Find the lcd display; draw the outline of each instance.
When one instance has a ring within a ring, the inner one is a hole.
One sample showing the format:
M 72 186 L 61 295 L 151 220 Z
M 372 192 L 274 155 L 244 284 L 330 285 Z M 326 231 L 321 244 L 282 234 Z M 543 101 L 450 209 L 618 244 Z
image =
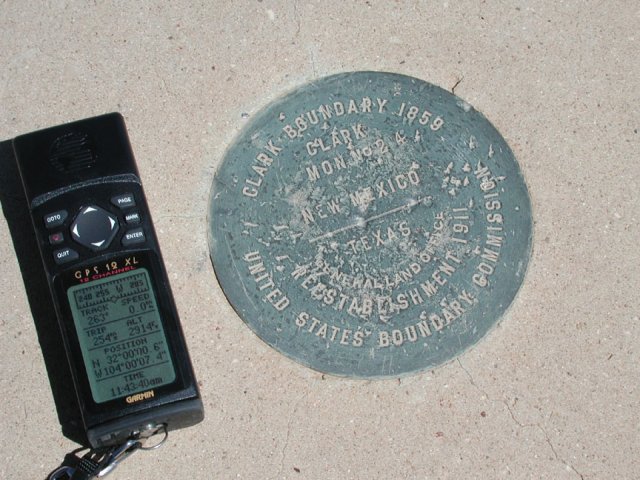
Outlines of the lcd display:
M 68 288 L 67 294 L 94 402 L 101 403 L 146 391 L 171 383 L 176 377 L 158 309 L 157 301 L 151 285 L 148 271 L 143 267 Z

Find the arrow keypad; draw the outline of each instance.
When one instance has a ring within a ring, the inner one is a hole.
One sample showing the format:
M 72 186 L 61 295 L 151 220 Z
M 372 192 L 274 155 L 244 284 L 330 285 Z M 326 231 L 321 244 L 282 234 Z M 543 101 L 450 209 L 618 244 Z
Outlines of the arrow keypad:
M 82 208 L 71 225 L 71 234 L 74 241 L 94 251 L 99 251 L 108 248 L 119 229 L 119 225 L 118 218 L 114 215 L 98 206 L 90 205 Z
M 135 199 L 132 193 L 125 193 L 110 198 L 110 203 L 117 207 L 117 211 L 107 209 L 97 204 L 86 204 L 79 209 L 75 217 L 67 216 L 67 211 L 56 211 L 44 216 L 44 225 L 47 230 L 52 231 L 46 238 L 50 246 L 58 246 L 53 252 L 53 258 L 56 264 L 60 265 L 78 260 L 83 255 L 74 249 L 73 243 L 81 245 L 94 252 L 104 251 L 114 244 L 115 240 L 120 237 L 120 244 L 125 247 L 142 244 L 147 241 L 140 213 L 135 207 Z M 74 242 L 68 242 L 69 236 Z

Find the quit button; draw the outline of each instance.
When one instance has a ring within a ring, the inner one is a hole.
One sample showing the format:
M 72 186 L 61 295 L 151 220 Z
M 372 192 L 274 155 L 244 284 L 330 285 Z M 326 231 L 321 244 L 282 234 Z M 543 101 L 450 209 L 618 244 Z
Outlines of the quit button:
M 53 253 L 54 260 L 56 264 L 60 265 L 68 262 L 73 261 L 79 258 L 79 254 L 74 250 L 70 248 L 65 248 L 57 250 Z

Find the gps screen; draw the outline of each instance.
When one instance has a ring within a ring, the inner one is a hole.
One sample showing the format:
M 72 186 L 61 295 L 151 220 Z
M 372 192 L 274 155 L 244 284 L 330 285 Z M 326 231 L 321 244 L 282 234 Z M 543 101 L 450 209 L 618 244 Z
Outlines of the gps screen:
M 142 267 L 134 270 L 74 286 L 68 289 L 67 294 L 93 398 L 97 404 L 145 391 L 171 383 L 176 377 L 159 312 L 156 297 L 151 285 L 148 271 Z

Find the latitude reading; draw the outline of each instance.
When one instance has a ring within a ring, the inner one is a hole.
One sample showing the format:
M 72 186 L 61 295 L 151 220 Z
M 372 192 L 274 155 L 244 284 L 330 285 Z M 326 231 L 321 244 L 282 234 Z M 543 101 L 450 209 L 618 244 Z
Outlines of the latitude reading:
M 171 383 L 175 378 L 175 372 L 168 350 L 155 296 L 151 287 L 149 273 L 142 267 L 134 270 L 70 287 L 67 293 L 94 401 L 99 403 L 145 391 Z
M 429 369 L 455 358 L 486 335 L 510 306 L 524 278 L 531 248 L 531 209 L 526 185 L 510 147 L 488 120 L 462 99 L 422 80 L 392 73 L 356 72 L 321 78 L 281 98 L 259 112 L 229 148 L 213 182 L 210 211 L 210 251 L 216 274 L 227 298 L 243 320 L 268 344 L 304 365 L 326 373 L 363 378 L 397 376 Z

